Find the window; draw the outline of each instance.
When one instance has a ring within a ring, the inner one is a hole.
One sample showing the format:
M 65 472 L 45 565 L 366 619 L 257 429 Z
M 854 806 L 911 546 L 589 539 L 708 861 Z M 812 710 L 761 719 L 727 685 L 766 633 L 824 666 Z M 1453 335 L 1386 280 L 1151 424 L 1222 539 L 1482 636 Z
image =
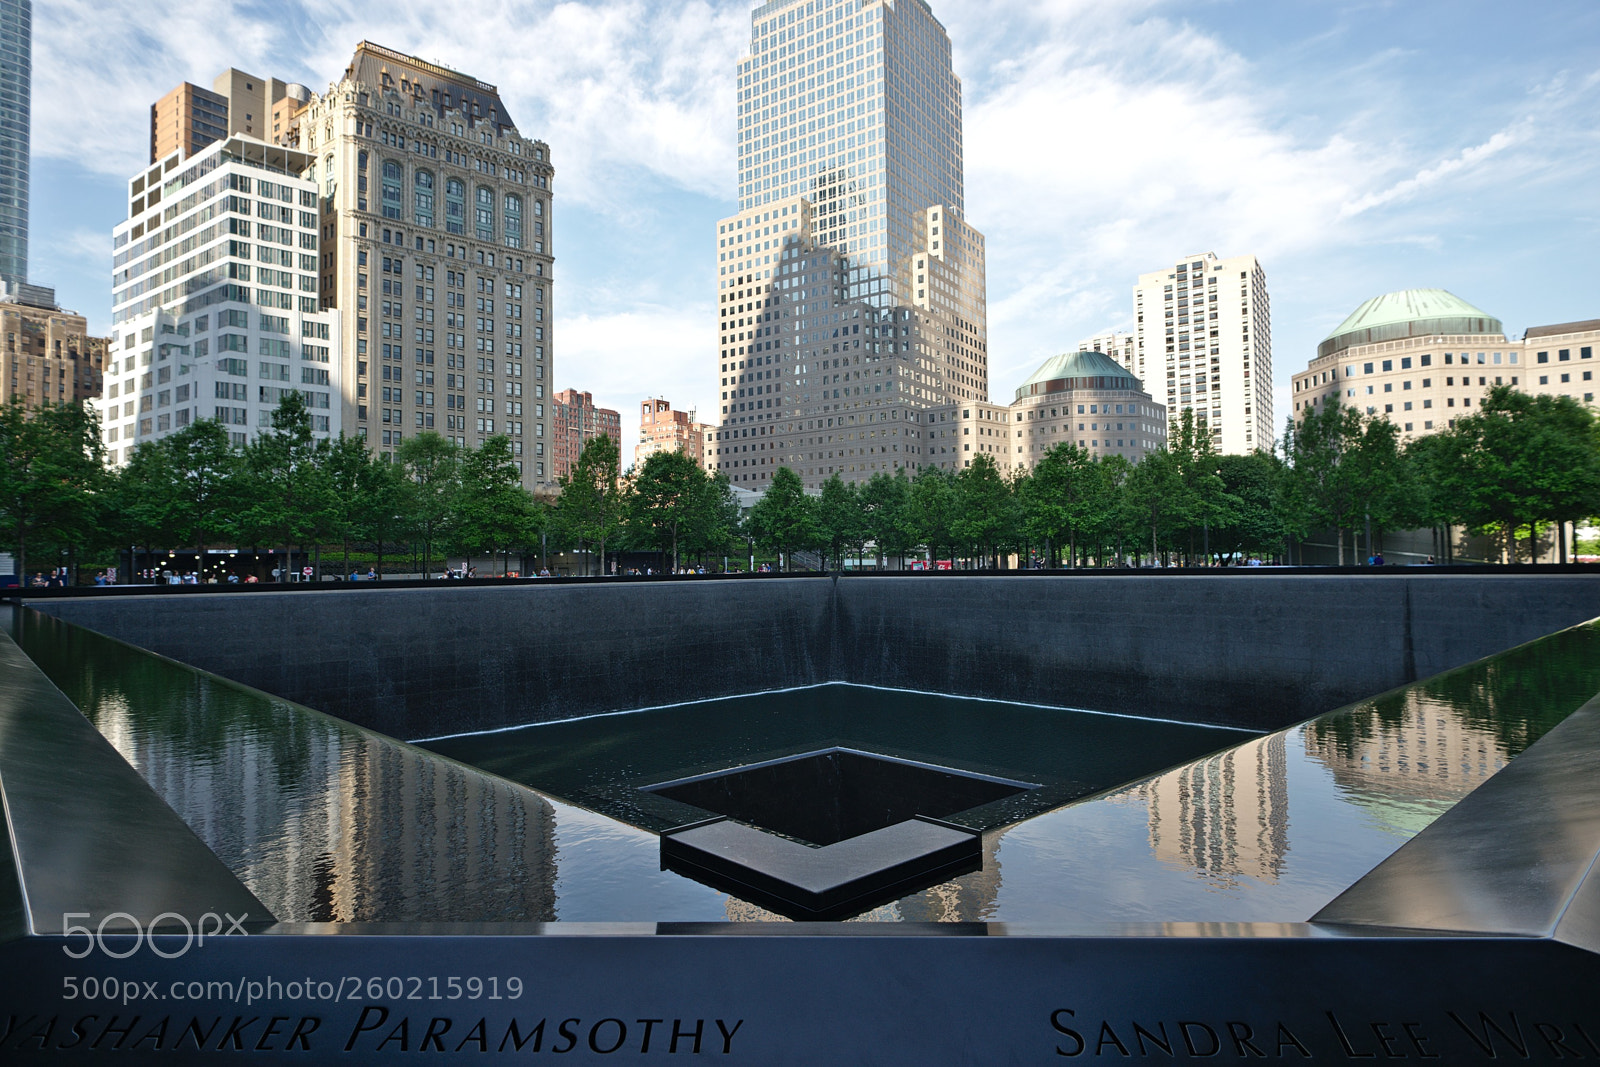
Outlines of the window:
M 402 170 L 399 163 L 392 161 L 385 161 L 382 166 L 381 196 L 383 217 L 391 219 L 401 219 L 401 188 Z
M 475 209 L 475 236 L 482 241 L 494 241 L 494 191 L 488 187 L 480 186 L 476 188 Z
M 446 181 L 445 201 L 446 224 L 447 232 L 454 234 L 465 234 L 465 185 L 460 180 L 452 178 Z
M 432 172 L 424 170 L 417 170 L 414 180 L 414 221 L 418 226 L 432 227 L 434 223 L 434 176 Z
M 515 248 L 522 248 L 522 201 L 520 197 L 514 194 L 507 194 L 504 199 L 505 231 L 505 242 L 508 247 Z

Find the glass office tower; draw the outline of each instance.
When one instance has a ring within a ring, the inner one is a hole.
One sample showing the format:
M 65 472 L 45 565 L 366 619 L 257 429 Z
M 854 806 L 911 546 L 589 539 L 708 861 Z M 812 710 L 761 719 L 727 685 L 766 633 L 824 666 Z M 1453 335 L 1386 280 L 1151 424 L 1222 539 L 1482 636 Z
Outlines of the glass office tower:
M 718 222 L 718 405 L 721 423 L 707 442 L 707 467 L 726 472 L 736 486 L 760 492 L 782 466 L 795 470 L 811 489 L 836 474 L 854 483 L 934 463 L 933 409 L 988 401 L 984 240 L 964 219 L 960 81 L 952 73 L 950 40 L 924 0 L 774 0 L 753 11 L 751 50 L 737 65 L 738 213 Z
M 940 205 L 952 221 L 964 218 L 961 83 L 952 70 L 949 36 L 923 0 L 774 0 L 753 11 L 751 51 L 737 67 L 739 200 L 741 212 L 801 196 L 810 203 L 814 239 L 850 256 L 852 293 L 880 308 L 913 300 L 908 260 L 926 235 L 926 211 Z
M 0 280 L 14 284 L 26 283 L 27 278 L 30 144 L 31 52 L 31 0 L 0 0 Z

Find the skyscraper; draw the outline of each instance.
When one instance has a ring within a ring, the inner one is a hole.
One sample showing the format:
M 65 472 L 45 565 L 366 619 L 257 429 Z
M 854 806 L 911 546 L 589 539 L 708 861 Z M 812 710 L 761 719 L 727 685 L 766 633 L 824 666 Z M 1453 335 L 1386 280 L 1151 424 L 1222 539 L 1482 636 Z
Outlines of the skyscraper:
M 205 418 L 225 425 L 234 444 L 242 446 L 267 426 L 285 393 L 300 392 L 310 412 L 312 431 L 321 438 L 341 431 L 340 317 L 317 299 L 320 225 L 317 182 L 302 176 L 312 162 L 309 154 L 240 135 L 212 141 L 192 156 L 182 145 L 128 180 L 128 218 L 113 230 L 112 337 L 104 371 L 104 393 L 98 405 L 108 462 L 127 463 L 138 444 L 159 439 Z
M 721 424 L 707 462 L 747 488 L 760 488 L 779 465 L 791 466 L 812 486 L 836 472 L 853 481 L 923 463 L 922 410 L 958 400 L 988 401 L 984 237 L 965 222 L 960 83 L 951 67 L 949 38 L 924 0 L 774 0 L 753 11 L 751 53 L 737 64 L 739 213 L 718 223 L 719 333 L 718 366 Z
M 0 0 L 0 281 L 14 285 L 27 282 L 29 197 L 31 82 L 31 0 Z
M 289 139 L 306 152 L 322 192 L 321 299 L 343 313 L 344 430 L 389 456 L 407 435 L 434 430 L 463 447 L 478 447 L 491 435 L 506 435 L 526 488 L 553 485 L 546 387 L 553 378 L 553 262 L 550 226 L 552 168 L 546 143 L 520 134 L 493 84 L 363 40 L 339 82 L 298 110 Z
M 1260 449 L 1271 450 L 1274 442 L 1270 305 L 1264 271 L 1254 256 L 1246 255 L 1222 259 L 1210 252 L 1188 256 L 1172 266 L 1142 275 L 1134 291 L 1135 341 L 1133 372 L 1157 400 L 1165 400 L 1170 425 L 1175 424 L 1182 409 L 1192 409 L 1197 422 L 1205 422 L 1217 451 L 1237 455 Z

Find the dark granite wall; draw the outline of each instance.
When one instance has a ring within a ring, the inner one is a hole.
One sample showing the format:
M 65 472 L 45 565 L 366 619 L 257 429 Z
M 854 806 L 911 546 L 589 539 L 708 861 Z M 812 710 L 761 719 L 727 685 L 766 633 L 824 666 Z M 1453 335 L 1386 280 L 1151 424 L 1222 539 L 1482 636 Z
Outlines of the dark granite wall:
M 1442 572 L 1418 575 L 870 577 L 426 588 L 37 600 L 31 607 L 396 736 L 415 738 L 836 680 L 1263 728 L 1281 726 L 1600 615 L 1600 575 L 1456 575 Z

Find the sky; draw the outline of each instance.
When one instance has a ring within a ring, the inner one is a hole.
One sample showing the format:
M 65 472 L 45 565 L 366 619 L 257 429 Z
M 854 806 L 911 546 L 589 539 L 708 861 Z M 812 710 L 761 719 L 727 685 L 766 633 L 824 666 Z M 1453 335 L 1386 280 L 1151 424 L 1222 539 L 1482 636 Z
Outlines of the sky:
M 929 0 L 950 35 L 963 88 L 967 219 L 987 236 L 990 399 L 1004 404 L 1041 361 L 1104 329 L 1131 329 L 1136 277 L 1195 253 L 1256 254 L 1268 273 L 1277 425 L 1291 412 L 1290 383 L 1325 335 L 1368 297 L 1403 288 L 1445 288 L 1502 320 L 1513 337 L 1530 326 L 1600 317 L 1600 5 L 1593 0 L 1313 2 L 1309 0 Z M 521 134 L 546 140 L 554 163 L 555 387 L 581 389 L 622 413 L 625 461 L 637 434 L 639 402 L 657 395 L 716 419 L 716 220 L 735 211 L 734 65 L 748 44 L 752 3 L 702 0 L 504 0 L 465 11 L 429 0 L 242 0 L 160 5 L 111 0 L 35 0 L 30 278 L 109 333 L 110 229 L 125 217 L 125 182 L 148 162 L 148 105 L 185 79 L 205 86 L 228 65 L 325 90 L 364 38 L 496 83 Z

